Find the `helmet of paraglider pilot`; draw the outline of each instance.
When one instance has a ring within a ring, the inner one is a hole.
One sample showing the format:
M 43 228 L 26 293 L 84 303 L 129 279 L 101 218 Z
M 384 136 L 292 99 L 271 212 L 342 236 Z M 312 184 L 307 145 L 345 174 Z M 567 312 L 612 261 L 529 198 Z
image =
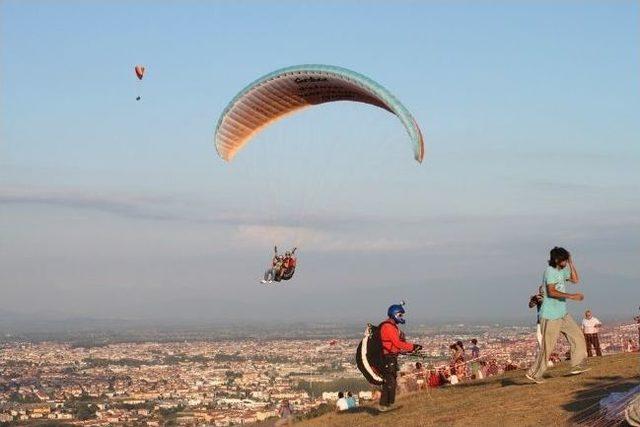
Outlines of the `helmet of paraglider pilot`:
M 389 318 L 390 318 L 397 324 L 404 324 L 405 322 L 404 316 L 405 312 L 404 306 L 405 302 L 403 301 L 399 304 L 395 304 L 390 306 L 387 313 Z

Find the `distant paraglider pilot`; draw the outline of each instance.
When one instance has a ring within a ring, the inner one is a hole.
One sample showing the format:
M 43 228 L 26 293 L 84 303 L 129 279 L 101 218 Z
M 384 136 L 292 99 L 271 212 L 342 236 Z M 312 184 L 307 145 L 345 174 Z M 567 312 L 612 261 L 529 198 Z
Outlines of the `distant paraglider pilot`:
M 396 390 L 397 386 L 398 354 L 409 353 L 419 351 L 422 347 L 421 345 L 406 342 L 404 334 L 397 325 L 405 323 L 405 311 L 403 307 L 404 303 L 396 304 L 390 306 L 388 310 L 388 318 L 380 324 L 380 336 L 382 344 L 383 361 L 382 372 L 382 377 L 385 381 L 382 385 L 382 391 L 379 403 L 379 410 L 383 412 L 390 410 L 395 401 Z
M 274 246 L 274 254 L 271 267 L 265 271 L 263 279 L 260 282 L 264 284 L 268 283 L 279 282 L 282 280 L 289 280 L 294 276 L 297 261 L 295 255 L 297 248 L 293 247 L 292 251 L 287 251 L 284 256 L 278 254 L 277 246 Z
M 145 67 L 141 65 L 135 65 L 134 70 L 135 74 L 138 79 L 138 89 L 140 92 L 140 87 L 142 83 L 142 80 L 144 76 L 145 72 Z M 136 102 L 141 100 L 141 96 L 139 93 L 136 98 Z

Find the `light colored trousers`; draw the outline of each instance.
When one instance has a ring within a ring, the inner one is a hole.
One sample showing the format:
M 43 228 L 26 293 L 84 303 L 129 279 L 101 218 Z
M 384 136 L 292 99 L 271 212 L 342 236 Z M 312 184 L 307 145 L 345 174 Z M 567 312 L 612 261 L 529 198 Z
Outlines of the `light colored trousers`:
M 536 333 L 536 337 L 539 350 L 542 346 L 542 334 L 541 327 L 540 323 L 537 323 Z
M 585 339 L 581 329 L 568 313 L 563 318 L 551 320 L 543 318 L 539 321 L 542 334 L 542 341 L 540 350 L 537 355 L 536 359 L 528 372 L 529 375 L 538 379 L 542 377 L 547 368 L 547 362 L 555 346 L 560 333 L 564 335 L 570 346 L 571 364 L 572 368 L 579 365 L 585 360 L 587 356 Z

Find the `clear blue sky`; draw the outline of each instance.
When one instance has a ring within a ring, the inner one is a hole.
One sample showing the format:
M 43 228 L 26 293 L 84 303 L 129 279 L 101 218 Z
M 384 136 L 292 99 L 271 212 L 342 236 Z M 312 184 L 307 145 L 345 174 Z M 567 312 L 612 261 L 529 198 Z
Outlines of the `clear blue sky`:
M 582 271 L 586 301 L 574 309 L 621 317 L 629 316 L 640 302 L 638 256 L 640 195 L 640 34 L 637 2 L 469 2 L 119 1 L 4 1 L 0 3 L 0 120 L 0 310 L 24 313 L 59 313 L 107 317 L 273 318 L 300 319 L 376 319 L 389 303 L 407 298 L 416 319 L 526 317 L 525 302 L 538 284 L 550 247 L 561 244 L 573 252 Z M 344 66 L 369 76 L 389 89 L 410 109 L 426 134 L 426 163 L 416 166 L 405 132 L 396 118 L 371 106 L 342 103 L 321 106 L 286 119 L 263 132 L 229 165 L 219 160 L 212 145 L 213 128 L 225 104 L 250 81 L 277 68 L 303 63 L 321 63 Z M 286 287 L 266 289 L 255 284 L 274 244 L 300 244 L 301 267 L 297 279 Z M 148 66 L 142 86 L 136 82 L 132 67 L 139 63 Z

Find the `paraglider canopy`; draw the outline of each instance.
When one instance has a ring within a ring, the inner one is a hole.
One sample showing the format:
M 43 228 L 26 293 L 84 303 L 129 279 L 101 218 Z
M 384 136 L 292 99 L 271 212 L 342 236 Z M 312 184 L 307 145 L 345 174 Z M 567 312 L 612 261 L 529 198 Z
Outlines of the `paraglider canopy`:
M 145 72 L 145 67 L 140 65 L 136 65 L 134 68 L 135 73 L 138 79 L 141 80 L 142 80 L 143 77 Z
M 365 103 L 385 109 L 398 117 L 409 135 L 413 147 L 414 157 L 418 162 L 422 162 L 424 155 L 424 143 L 422 134 L 415 120 L 408 110 L 386 89 L 374 81 L 356 72 L 340 67 L 325 65 L 299 65 L 285 68 L 269 73 L 250 84 L 234 97 L 222 113 L 217 126 L 214 139 L 216 150 L 221 158 L 228 161 L 261 130 L 280 119 L 301 109 L 320 104 L 338 101 L 349 101 Z

